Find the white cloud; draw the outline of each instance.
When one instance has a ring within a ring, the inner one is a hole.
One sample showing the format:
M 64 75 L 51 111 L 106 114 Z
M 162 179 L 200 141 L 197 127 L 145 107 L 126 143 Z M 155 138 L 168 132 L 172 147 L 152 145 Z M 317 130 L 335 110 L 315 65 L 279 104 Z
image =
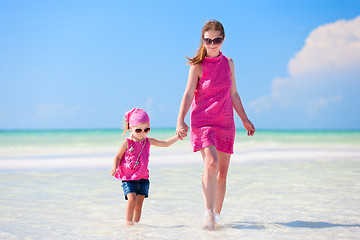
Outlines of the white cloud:
M 259 113 L 263 111 L 268 110 L 271 108 L 271 104 L 268 96 L 263 96 L 262 98 L 254 100 L 255 101 L 250 102 L 249 106 L 253 109 L 254 109 L 255 113 L 259 114 Z
M 360 61 L 360 15 L 356 18 L 348 21 L 344 20 L 340 20 L 334 23 L 327 24 L 319 27 L 312 31 L 306 40 L 305 45 L 290 61 L 288 65 L 288 70 L 291 75 L 297 75 L 320 70 L 336 70 L 342 68 L 347 68 L 350 66 L 358 66 Z
M 337 103 L 341 101 L 344 95 L 340 94 L 336 96 L 332 96 L 325 98 L 320 98 L 314 101 L 314 103 L 310 109 L 311 112 L 315 112 L 319 109 L 328 105 L 332 103 Z
M 285 110 L 288 109 L 299 111 L 303 111 L 304 116 L 307 114 L 313 116 L 322 109 L 327 107 L 331 104 L 341 104 L 344 100 L 356 102 L 358 93 L 353 90 L 360 86 L 360 15 L 356 18 L 351 20 L 341 20 L 321 26 L 313 30 L 307 38 L 304 47 L 289 61 L 288 66 L 289 77 L 283 78 L 277 78 L 273 80 L 271 93 L 253 101 L 249 105 L 255 113 L 260 114 L 276 108 Z

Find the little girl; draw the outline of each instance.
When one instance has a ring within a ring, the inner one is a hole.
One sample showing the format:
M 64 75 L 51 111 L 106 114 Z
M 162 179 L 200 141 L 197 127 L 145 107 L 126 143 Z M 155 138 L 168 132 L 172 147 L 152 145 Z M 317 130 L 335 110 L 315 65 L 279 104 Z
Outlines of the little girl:
M 114 160 L 113 168 L 111 171 L 111 175 L 122 181 L 122 186 L 124 191 L 125 199 L 128 200 L 126 211 L 126 222 L 128 225 L 132 225 L 140 220 L 142 210 L 143 200 L 148 197 L 149 185 L 149 171 L 148 169 L 150 144 L 161 147 L 168 147 L 177 141 L 180 138 L 176 135 L 164 141 L 148 138 L 147 134 L 150 130 L 150 120 L 148 114 L 142 109 L 135 108 L 125 114 L 125 118 L 124 135 L 128 129 L 131 131 L 131 136 L 123 141 L 117 154 Z

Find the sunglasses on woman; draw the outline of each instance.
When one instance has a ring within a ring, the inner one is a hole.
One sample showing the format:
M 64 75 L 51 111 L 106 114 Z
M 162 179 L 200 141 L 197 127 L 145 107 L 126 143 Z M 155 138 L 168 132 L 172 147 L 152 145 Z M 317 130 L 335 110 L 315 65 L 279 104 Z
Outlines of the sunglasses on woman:
M 214 39 L 206 38 L 203 39 L 205 44 L 208 45 L 210 45 L 212 43 L 215 45 L 219 44 L 223 41 L 223 37 L 219 37 Z
M 150 128 L 145 128 L 144 130 L 139 128 L 135 129 L 136 134 L 137 133 L 141 133 L 143 131 L 146 133 L 150 131 Z

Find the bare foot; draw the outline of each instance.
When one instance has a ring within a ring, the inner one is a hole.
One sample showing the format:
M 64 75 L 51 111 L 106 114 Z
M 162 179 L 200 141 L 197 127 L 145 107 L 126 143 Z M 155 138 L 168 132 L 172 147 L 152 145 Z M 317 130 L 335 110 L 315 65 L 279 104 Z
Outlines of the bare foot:
M 220 214 L 218 213 L 214 213 L 215 224 L 218 225 L 219 225 L 221 221 Z
M 134 225 L 134 222 L 130 221 L 126 221 L 125 225 L 127 226 L 131 226 Z
M 204 223 L 202 228 L 205 230 L 213 230 L 215 227 L 215 218 L 214 213 L 210 210 L 208 210 L 205 214 L 205 218 Z

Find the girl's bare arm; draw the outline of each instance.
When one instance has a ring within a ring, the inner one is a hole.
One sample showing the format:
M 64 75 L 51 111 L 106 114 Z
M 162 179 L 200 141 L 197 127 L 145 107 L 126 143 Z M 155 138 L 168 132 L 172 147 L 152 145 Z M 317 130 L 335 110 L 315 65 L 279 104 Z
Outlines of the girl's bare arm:
M 179 135 L 176 135 L 172 137 L 165 140 L 158 140 L 153 138 L 149 138 L 150 144 L 155 146 L 162 147 L 167 147 L 173 144 L 180 139 Z
M 119 149 L 117 154 L 114 159 L 113 167 L 111 171 L 111 175 L 114 176 L 117 171 L 118 167 L 120 163 L 121 159 L 128 147 L 128 141 L 126 140 L 124 140 L 121 145 Z

